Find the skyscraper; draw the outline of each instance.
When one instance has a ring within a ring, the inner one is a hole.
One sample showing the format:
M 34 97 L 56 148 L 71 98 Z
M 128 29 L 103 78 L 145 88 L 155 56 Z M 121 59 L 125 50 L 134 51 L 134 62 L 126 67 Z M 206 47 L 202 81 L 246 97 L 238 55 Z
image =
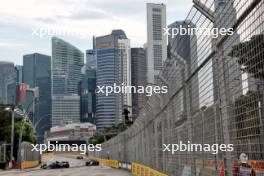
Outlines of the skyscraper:
M 96 39 L 97 61 L 96 86 L 113 86 L 115 82 L 116 86 L 121 86 L 122 84 L 130 86 L 131 84 L 131 68 L 130 45 L 130 41 L 127 37 L 124 31 L 120 30 L 113 30 L 111 34 L 109 35 L 98 37 Z M 107 96 L 102 93 L 97 93 L 96 96 L 97 100 L 96 113 L 96 124 L 98 129 L 114 125 L 122 122 L 122 115 L 124 108 L 128 108 L 132 112 L 131 108 L 132 102 L 131 98 L 131 94 L 111 93 Z
M 78 84 L 81 79 L 81 68 L 83 67 L 84 63 L 84 54 L 79 49 L 63 40 L 53 36 L 52 41 L 52 71 L 55 70 L 65 74 L 65 81 L 66 79 L 65 88 L 65 93 L 74 94 L 78 94 Z M 56 85 L 55 84 L 52 84 L 53 88 L 53 92 L 56 87 Z
M 16 94 L 16 71 L 13 63 L 12 62 L 0 61 L 0 103 L 7 104 L 12 104 L 13 102 L 13 98 L 15 98 Z
M 62 94 L 66 94 L 66 81 L 67 83 L 66 75 L 65 71 L 57 69 L 53 69 L 55 70 L 52 70 L 52 85 L 53 83 L 52 90 L 53 91 L 52 94 L 55 95 Z
M 23 83 L 29 84 L 30 88 L 34 88 L 38 87 L 39 91 L 39 97 L 38 101 L 39 106 L 38 115 L 34 115 L 34 122 L 41 121 L 37 124 L 39 124 L 39 128 L 37 128 L 37 132 L 39 137 L 40 142 L 43 138 L 44 132 L 50 128 L 51 126 L 51 57 L 46 55 L 37 53 L 33 53 L 33 54 L 24 55 L 23 58 Z M 23 108 L 27 109 L 27 106 Z
M 147 72 L 146 57 L 146 53 L 144 49 L 142 48 L 131 48 L 131 78 L 132 86 L 143 86 L 145 87 L 147 83 L 146 72 Z M 132 93 L 132 103 L 133 119 L 137 117 L 140 109 L 143 107 L 146 100 L 145 99 L 145 94 Z
M 166 6 L 163 4 L 159 4 L 147 3 L 147 78 L 148 84 L 155 84 L 157 81 L 159 72 L 162 68 L 163 64 L 167 57 L 167 38 L 163 33 L 165 27 L 166 29 Z
M 96 50 L 92 49 L 88 50 L 86 50 L 86 65 L 90 66 L 92 68 L 96 68 L 96 64 L 97 66 L 96 61 Z
M 168 44 L 170 51 L 167 51 L 171 53 L 175 56 L 177 60 L 182 60 L 179 62 L 184 63 L 185 77 L 190 77 L 193 72 L 198 68 L 197 47 L 197 39 L 195 34 L 193 35 L 186 34 L 184 35 L 176 35 L 172 37 L 170 34 L 168 37 Z M 193 112 L 197 111 L 199 108 L 199 85 L 198 74 L 196 74 L 192 77 L 190 86 L 188 87 L 189 91 L 190 101 L 191 109 L 189 109 Z M 176 28 L 178 29 L 182 28 L 186 29 L 191 28 L 195 28 L 195 26 L 191 21 L 187 20 L 183 21 L 176 21 L 168 26 L 168 27 L 172 29 Z M 178 80 L 181 81 L 183 80 Z
M 89 122 L 94 124 L 95 122 L 96 102 L 96 93 L 95 95 L 96 87 L 96 70 L 86 65 L 85 74 L 84 72 L 83 78 L 80 83 L 80 93 L 79 91 L 80 99 L 80 114 L 81 112 L 80 121 L 83 122 Z
M 62 123 L 72 123 L 70 122 L 78 123 L 80 120 L 80 98 L 78 94 L 78 87 L 82 77 L 81 70 L 84 64 L 84 55 L 79 49 L 63 40 L 53 36 L 52 41 L 52 126 L 58 125 Z
M 17 83 L 22 83 L 23 81 L 23 66 L 21 65 L 16 65 L 15 68 L 17 73 L 16 78 L 17 76 Z

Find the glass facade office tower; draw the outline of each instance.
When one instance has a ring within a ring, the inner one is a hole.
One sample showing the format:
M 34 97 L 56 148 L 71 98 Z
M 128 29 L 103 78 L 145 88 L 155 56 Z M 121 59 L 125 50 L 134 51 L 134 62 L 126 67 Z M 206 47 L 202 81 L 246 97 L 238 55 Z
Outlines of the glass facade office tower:
M 87 65 L 92 68 L 95 69 L 96 69 L 97 65 L 96 60 L 97 56 L 96 58 L 96 50 L 94 49 L 89 49 L 91 50 L 86 50 L 86 65 Z
M 11 62 L 0 61 L 0 103 L 7 104 L 12 104 L 13 102 L 13 98 L 15 98 L 16 94 L 16 71 L 13 63 Z
M 146 53 L 144 49 L 142 48 L 131 48 L 131 74 L 132 86 L 143 86 L 145 87 L 147 83 L 146 72 L 147 72 Z M 134 119 L 138 116 L 139 112 L 139 110 L 143 107 L 146 100 L 145 94 L 132 93 L 132 103 L 133 119 Z
M 17 80 L 16 82 L 21 84 L 22 82 L 23 84 L 23 66 L 21 65 L 16 65 L 15 67 L 17 75 L 16 74 Z
M 197 38 L 195 34 L 191 35 L 186 34 L 184 35 L 174 35 L 176 36 L 169 35 L 168 38 L 168 45 L 169 53 L 172 53 L 179 63 L 181 63 L 184 68 L 185 75 L 183 76 L 186 78 L 190 76 L 198 68 L 197 46 Z M 199 108 L 199 83 L 198 74 L 195 74 L 192 78 L 191 84 L 188 91 L 191 103 L 191 112 L 196 112 Z M 191 28 L 195 28 L 195 26 L 191 21 L 187 20 L 185 21 L 177 21 L 169 25 L 168 27 L 172 29 L 176 28 L 179 29 L 181 28 L 186 29 Z M 181 81 L 183 80 L 178 80 Z
M 78 94 L 79 92 L 78 87 L 82 77 L 81 70 L 84 64 L 84 54 L 79 49 L 63 40 L 53 36 L 52 41 L 52 127 L 64 123 L 69 123 L 73 122 L 76 123 L 80 122 L 80 98 Z
M 109 35 L 98 37 L 96 39 L 97 61 L 96 86 L 113 86 L 115 82 L 117 86 L 121 86 L 122 83 L 129 86 L 131 85 L 131 67 L 130 46 L 130 42 L 123 30 L 113 30 L 111 34 Z M 131 94 L 111 93 L 107 96 L 102 93 L 97 93 L 96 96 L 97 105 L 96 108 L 96 124 L 98 129 L 102 129 L 122 122 L 122 115 L 124 108 L 128 108 L 132 114 L 131 105 L 132 105 Z
M 62 94 L 66 94 L 66 73 L 64 71 L 60 70 L 55 70 L 55 68 L 52 72 L 52 78 L 53 88 L 52 88 L 54 96 L 55 95 Z
M 155 84 L 157 81 L 159 73 L 163 66 L 163 62 L 167 59 L 167 36 L 163 35 L 163 28 L 166 28 L 166 6 L 163 4 L 159 4 L 147 3 L 147 69 L 148 67 L 147 74 L 147 80 L 149 84 Z
M 97 61 L 96 50 L 96 39 L 93 35 L 93 49 L 86 50 L 86 65 L 93 69 L 96 69 L 97 65 Z
M 66 94 L 78 94 L 78 84 L 81 79 L 81 68 L 83 67 L 84 63 L 84 54 L 79 49 L 63 40 L 53 36 L 52 41 L 52 70 L 61 72 L 61 73 L 65 74 L 65 79 L 66 83 L 65 84 L 65 88 Z M 57 92 L 56 91 L 56 84 L 53 84 L 53 91 Z
M 33 116 L 35 117 L 34 122 L 40 121 L 37 129 L 37 133 L 40 141 L 43 140 L 43 136 L 45 131 L 49 129 L 51 126 L 51 57 L 46 55 L 37 53 L 33 53 L 33 54 L 24 55 L 23 58 L 23 83 L 27 84 L 32 88 L 38 87 L 39 91 L 39 97 L 38 102 L 39 106 L 38 114 Z M 28 107 L 24 107 L 25 109 Z
M 83 122 L 89 122 L 95 124 L 95 120 L 96 104 L 96 93 L 95 95 L 96 87 L 96 70 L 86 65 L 86 69 L 81 82 L 80 83 L 80 93 L 79 91 L 80 99 L 80 104 L 81 102 L 80 109 L 80 121 Z

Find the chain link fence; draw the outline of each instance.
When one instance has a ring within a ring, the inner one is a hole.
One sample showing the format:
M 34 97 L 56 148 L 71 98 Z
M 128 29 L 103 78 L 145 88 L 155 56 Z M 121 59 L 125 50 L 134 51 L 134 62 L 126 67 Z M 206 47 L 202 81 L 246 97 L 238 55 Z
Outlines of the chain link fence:
M 134 162 L 142 164 L 172 176 L 179 175 L 222 175 L 236 175 L 234 171 L 241 153 L 247 153 L 249 160 L 249 164 L 254 168 L 258 175 L 264 175 L 264 132 L 263 128 L 264 116 L 264 100 L 263 96 L 264 78 L 264 0 L 200 0 L 202 10 L 194 5 L 184 21 L 190 27 L 215 29 L 213 28 L 234 28 L 234 35 L 220 35 L 216 38 L 204 33 L 199 35 L 191 35 L 187 38 L 179 35 L 169 41 L 170 48 L 169 55 L 160 74 L 158 84 L 160 86 L 168 86 L 168 94 L 156 94 L 150 97 L 134 123 L 129 129 L 108 141 L 102 144 L 103 151 L 99 153 L 99 157 L 129 163 Z M 172 152 L 164 151 L 164 144 L 177 144 L 181 142 L 187 144 L 220 144 L 233 144 L 234 151 L 220 151 L 216 154 L 202 150 L 194 151 L 178 151 Z M 187 46 L 188 50 L 186 55 L 180 54 Z
M 6 143 L 2 142 L 0 142 L 0 163 L 6 163 L 7 160 L 6 155 Z

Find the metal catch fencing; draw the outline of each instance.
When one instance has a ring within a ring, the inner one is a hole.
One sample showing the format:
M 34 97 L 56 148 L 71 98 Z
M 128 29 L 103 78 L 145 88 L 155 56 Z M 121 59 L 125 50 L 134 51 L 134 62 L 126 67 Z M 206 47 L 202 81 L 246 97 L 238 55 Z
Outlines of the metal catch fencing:
M 194 5 L 184 22 L 190 26 L 202 29 L 234 28 L 234 35 L 220 35 L 216 37 L 203 33 L 199 35 L 177 36 L 169 42 L 170 47 L 169 55 L 160 74 L 157 86 L 168 86 L 168 94 L 153 94 L 148 100 L 133 125 L 127 130 L 108 141 L 102 144 L 103 151 L 97 153 L 97 157 L 129 163 L 135 162 L 157 170 L 169 175 L 235 175 L 239 157 L 241 153 L 248 154 L 249 162 L 258 175 L 264 175 L 264 110 L 264 20 L 264 0 L 194 0 Z M 193 151 L 164 151 L 164 145 L 181 143 L 188 144 L 197 144 L 214 146 L 218 150 L 215 155 L 210 151 L 201 150 Z M 233 151 L 221 150 L 215 144 L 233 144 Z
M 7 159 L 6 154 L 6 143 L 4 142 L 0 142 L 0 163 L 6 163 Z

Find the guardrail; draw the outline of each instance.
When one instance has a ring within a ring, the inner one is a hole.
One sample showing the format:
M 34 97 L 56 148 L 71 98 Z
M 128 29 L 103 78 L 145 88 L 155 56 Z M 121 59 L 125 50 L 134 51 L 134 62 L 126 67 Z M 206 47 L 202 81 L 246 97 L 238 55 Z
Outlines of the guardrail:
M 23 169 L 33 168 L 39 166 L 40 162 L 41 161 L 35 160 L 37 161 L 22 161 L 20 165 L 20 168 Z
M 167 176 L 169 175 L 160 172 L 156 170 L 146 166 L 136 163 L 132 163 L 132 175 L 135 176 Z
M 132 174 L 132 176 L 169 176 L 165 174 L 156 170 L 141 164 L 135 163 L 136 162 L 131 163 L 127 163 L 121 162 L 117 160 L 104 159 L 95 157 L 89 157 L 89 159 L 92 159 L 97 161 L 101 164 L 100 165 L 109 167 L 117 169 L 124 169 L 130 171 Z
M 89 159 L 92 159 L 97 161 L 101 164 L 99 165 L 106 166 L 118 169 L 119 167 L 119 161 L 115 160 L 104 159 L 95 157 L 89 157 Z

